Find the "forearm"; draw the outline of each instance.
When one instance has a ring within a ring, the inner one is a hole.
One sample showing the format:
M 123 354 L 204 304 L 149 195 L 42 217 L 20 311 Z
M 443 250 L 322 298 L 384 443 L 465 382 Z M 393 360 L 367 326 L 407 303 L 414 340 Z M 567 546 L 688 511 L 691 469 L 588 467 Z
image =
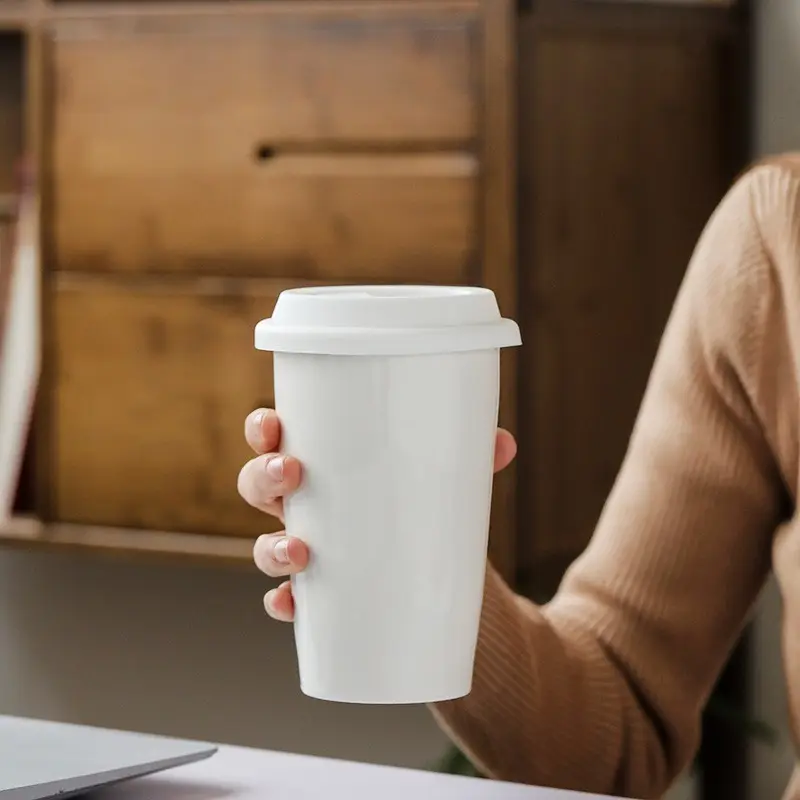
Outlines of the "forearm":
M 486 597 L 472 693 L 467 698 L 438 705 L 433 710 L 439 722 L 486 775 L 503 780 L 584 791 L 625 793 L 628 789 L 640 798 L 659 797 L 694 749 L 696 730 L 686 735 L 679 751 L 668 755 L 659 720 L 648 718 L 648 712 L 632 689 L 634 682 L 606 651 L 600 638 L 578 621 L 548 618 L 547 612 L 516 596 L 491 569 L 487 577 Z
M 778 418 L 774 407 L 786 374 L 792 371 L 780 309 L 779 271 L 770 256 L 787 237 L 785 226 L 796 226 L 800 179 L 772 166 L 751 172 L 731 190 L 703 232 L 665 333 L 626 458 L 588 549 L 568 573 L 554 601 L 541 609 L 518 597 L 490 570 L 472 696 L 436 708 L 440 720 L 481 766 L 496 778 L 644 798 L 658 797 L 695 754 L 703 705 L 769 571 L 772 535 L 787 506 L 777 441 L 796 441 L 796 420 Z M 797 270 L 794 256 L 785 268 Z

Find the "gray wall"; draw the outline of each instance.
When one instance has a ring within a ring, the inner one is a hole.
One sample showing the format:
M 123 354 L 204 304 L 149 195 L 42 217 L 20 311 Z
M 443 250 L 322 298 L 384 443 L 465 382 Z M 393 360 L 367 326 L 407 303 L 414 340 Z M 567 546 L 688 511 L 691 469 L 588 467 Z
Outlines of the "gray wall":
M 303 697 L 298 690 L 291 629 L 266 618 L 260 600 L 269 583 L 254 571 L 171 565 L 133 564 L 95 556 L 0 551 L 0 712 L 45 717 L 399 765 L 422 766 L 443 752 L 444 740 L 423 708 L 371 708 L 323 703 Z

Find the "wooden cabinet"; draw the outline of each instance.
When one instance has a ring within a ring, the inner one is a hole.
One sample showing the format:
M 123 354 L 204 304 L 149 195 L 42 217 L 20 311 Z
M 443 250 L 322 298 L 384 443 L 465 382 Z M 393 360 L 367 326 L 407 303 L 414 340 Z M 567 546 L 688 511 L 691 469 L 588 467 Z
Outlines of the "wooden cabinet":
M 42 177 L 42 228 L 44 375 L 18 516 L 0 532 L 0 539 L 249 560 L 252 538 L 272 524 L 239 501 L 235 486 L 238 467 L 249 455 L 240 432 L 247 411 L 271 400 L 271 357 L 252 349 L 252 325 L 269 314 L 279 289 L 307 283 L 398 282 L 475 283 L 494 288 L 504 314 L 520 319 L 525 347 L 503 355 L 502 423 L 519 434 L 519 462 L 496 481 L 491 545 L 494 562 L 522 587 L 545 595 L 587 542 L 621 462 L 659 338 L 695 240 L 746 155 L 747 19 L 740 4 L 734 9 L 557 0 L 255 0 L 251 2 L 93 2 L 0 0 L 0 196 L 13 188 L 15 167 L 24 151 L 33 156 Z
M 520 533 L 517 565 L 521 584 L 534 594 L 546 596 L 588 542 L 623 459 L 658 343 L 694 245 L 711 212 L 746 159 L 747 80 L 743 67 L 746 50 L 741 19 L 721 9 L 622 8 L 621 4 L 596 5 L 541 3 L 538 11 L 522 16 L 519 27 L 520 99 L 520 297 L 525 345 L 520 352 L 520 484 Z
M 235 477 L 248 455 L 241 424 L 251 408 L 271 402 L 271 356 L 253 350 L 253 325 L 269 314 L 280 289 L 312 282 L 371 282 L 478 283 L 495 289 L 504 314 L 516 317 L 514 158 L 514 3 L 510 0 L 257 0 L 245 3 L 30 3 L 22 0 L 24 22 L 0 44 L 0 79 L 0 192 L 22 150 L 31 152 L 42 176 L 45 366 L 33 439 L 30 479 L 22 489 L 19 516 L 0 532 L 8 540 L 249 560 L 253 538 L 274 524 L 239 500 Z M 498 484 L 491 550 L 498 565 L 511 577 L 515 550 L 514 481 L 511 472 Z M 503 360 L 503 422 L 513 428 L 516 409 L 515 355 Z M 13 30 L 15 17 L 0 4 L 0 21 Z
M 408 146 L 412 142 L 467 145 L 477 134 L 477 100 L 472 71 L 477 64 L 478 4 L 364 3 L 361 13 L 355 3 L 297 1 L 293 3 L 260 4 L 238 14 L 227 15 L 224 5 L 205 13 L 166 12 L 145 17 L 132 12 L 105 17 L 66 18 L 52 24 L 49 35 L 58 108 L 89 135 L 102 135 L 137 157 L 139 147 L 157 144 L 167 162 L 193 167 L 196 154 L 214 145 L 224 150 L 230 167 L 252 156 L 252 146 L 264 139 L 274 146 L 351 144 Z M 69 131 L 55 134 L 69 142 Z

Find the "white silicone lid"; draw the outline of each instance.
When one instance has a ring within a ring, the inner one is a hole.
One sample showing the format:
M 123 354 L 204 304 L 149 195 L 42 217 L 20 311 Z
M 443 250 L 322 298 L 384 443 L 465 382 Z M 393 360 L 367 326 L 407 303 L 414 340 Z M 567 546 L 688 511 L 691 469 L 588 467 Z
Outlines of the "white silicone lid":
M 458 352 L 519 346 L 522 342 L 516 322 L 501 317 L 494 293 L 489 289 L 474 287 L 426 286 L 336 286 L 332 287 L 311 287 L 284 291 L 279 295 L 271 318 L 260 321 L 255 328 L 255 345 L 257 349 L 278 352 L 330 355 L 406 355 Z

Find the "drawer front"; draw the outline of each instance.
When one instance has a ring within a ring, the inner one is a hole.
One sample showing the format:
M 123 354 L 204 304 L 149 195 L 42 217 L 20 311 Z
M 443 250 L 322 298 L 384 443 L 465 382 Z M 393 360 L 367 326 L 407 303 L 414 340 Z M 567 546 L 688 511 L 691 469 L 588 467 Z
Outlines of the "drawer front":
M 52 300 L 55 386 L 52 410 L 53 501 L 52 515 L 57 521 L 222 535 L 255 536 L 278 524 L 245 505 L 236 492 L 236 478 L 241 465 L 252 455 L 243 439 L 243 418 L 255 407 L 272 402 L 272 357 L 253 348 L 253 328 L 258 319 L 269 316 L 278 293 L 286 287 L 271 281 L 245 287 L 209 281 L 192 289 L 164 286 L 121 287 L 67 277 L 59 281 Z
M 407 157 L 315 156 L 279 157 L 266 166 L 214 163 L 215 151 L 182 176 L 153 161 L 144 166 L 141 156 L 120 157 L 109 174 L 102 174 L 77 159 L 65 159 L 55 187 L 56 268 L 71 271 L 169 272 L 218 275 L 283 276 L 322 280 L 425 280 L 444 283 L 465 281 L 476 259 L 476 185 L 470 157 L 429 156 Z
M 367 6 L 356 14 L 353 5 L 299 3 L 229 18 L 218 15 L 62 20 L 55 26 L 50 46 L 54 79 L 52 152 L 56 265 L 63 270 L 181 271 L 357 280 L 401 276 L 405 279 L 459 280 L 474 260 L 477 209 L 475 12 L 456 6 L 438 12 L 425 4 L 401 3 Z

